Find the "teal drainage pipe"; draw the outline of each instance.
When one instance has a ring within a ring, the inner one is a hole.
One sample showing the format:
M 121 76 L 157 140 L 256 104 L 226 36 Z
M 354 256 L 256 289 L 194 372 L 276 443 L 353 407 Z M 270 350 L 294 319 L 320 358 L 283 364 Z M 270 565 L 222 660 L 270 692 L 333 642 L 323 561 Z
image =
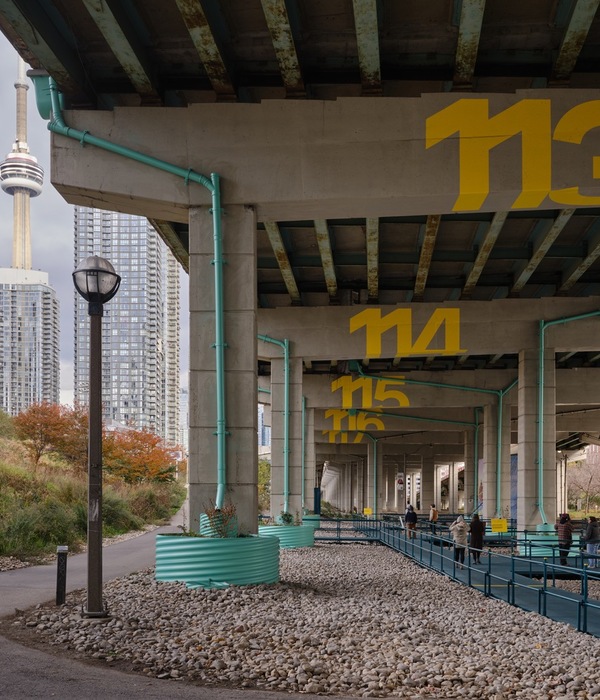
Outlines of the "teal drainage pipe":
M 306 397 L 302 396 L 301 428 L 301 505 L 302 511 L 304 514 L 305 504 L 305 460 L 306 438 L 305 434 L 306 430 Z
M 289 398 L 290 389 L 289 366 L 290 361 L 289 344 L 289 339 L 284 339 L 283 341 L 259 334 L 258 337 L 259 340 L 277 345 L 282 348 L 284 357 L 284 446 L 283 450 L 284 454 L 284 477 L 283 492 L 284 502 L 283 511 L 287 513 L 289 508 L 289 425 L 290 421 Z
M 55 81 L 48 76 L 40 76 L 43 80 L 47 80 L 51 103 L 51 119 L 47 126 L 51 132 L 80 141 L 81 145 L 89 144 L 102 149 L 182 178 L 187 185 L 190 181 L 202 185 L 211 193 L 213 222 L 215 310 L 215 353 L 217 416 L 216 434 L 217 438 L 217 492 L 215 502 L 215 508 L 222 508 L 226 489 L 226 425 L 224 359 L 223 282 L 222 236 L 221 219 L 220 179 L 218 174 L 212 173 L 210 179 L 190 169 L 186 169 L 92 135 L 88 132 L 71 128 L 67 126 L 62 115 L 58 90 Z
M 487 389 L 434 382 L 406 379 L 396 379 L 392 377 L 382 377 L 375 375 L 368 375 L 363 372 L 359 362 L 353 362 L 357 372 L 360 376 L 378 381 L 395 382 L 401 384 L 428 386 L 445 389 L 455 389 L 470 392 L 490 394 L 497 396 L 498 405 L 498 409 L 496 438 L 497 442 L 496 455 L 496 484 L 497 488 L 496 499 L 496 513 L 499 518 L 501 514 L 501 486 L 502 464 L 501 460 L 502 454 L 502 426 L 503 398 L 518 382 L 518 378 L 513 381 L 507 388 L 499 390 Z
M 543 472 L 544 458 L 544 441 L 543 437 L 544 427 L 544 374 L 545 356 L 545 333 L 546 329 L 554 325 L 565 324 L 572 321 L 582 320 L 600 315 L 600 311 L 595 311 L 549 321 L 540 320 L 539 325 L 538 381 L 538 442 L 537 446 L 538 458 L 538 508 L 542 521 L 542 530 L 548 524 L 543 504 L 544 496 L 544 476 Z
M 475 407 L 474 412 L 474 472 L 473 471 L 474 479 L 473 509 L 472 513 L 479 512 L 479 491 L 478 487 L 479 483 L 478 449 L 480 424 L 479 423 L 479 417 L 480 407 Z
M 502 517 L 501 509 L 502 463 L 502 446 L 501 442 L 502 436 L 503 404 L 504 396 L 510 392 L 514 386 L 518 384 L 518 377 L 504 389 L 498 391 L 497 442 L 497 459 L 496 482 L 496 517 Z

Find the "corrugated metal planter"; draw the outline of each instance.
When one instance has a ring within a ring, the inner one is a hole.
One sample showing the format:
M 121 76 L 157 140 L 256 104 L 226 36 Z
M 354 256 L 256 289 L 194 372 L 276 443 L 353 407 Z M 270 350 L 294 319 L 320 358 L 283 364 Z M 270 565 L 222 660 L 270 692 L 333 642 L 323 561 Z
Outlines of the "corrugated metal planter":
M 183 581 L 190 587 L 218 588 L 227 585 L 249 585 L 267 583 L 277 583 L 279 579 L 279 540 L 274 537 L 261 537 L 255 536 L 231 538 L 192 537 L 183 535 L 156 535 L 156 568 L 155 579 L 162 581 Z
M 279 540 L 281 548 L 291 548 L 310 547 L 314 546 L 314 527 L 311 525 L 266 525 L 258 527 L 259 537 L 276 536 Z
M 320 515 L 314 514 L 308 514 L 302 516 L 302 523 L 305 525 L 311 525 L 315 529 L 320 529 Z

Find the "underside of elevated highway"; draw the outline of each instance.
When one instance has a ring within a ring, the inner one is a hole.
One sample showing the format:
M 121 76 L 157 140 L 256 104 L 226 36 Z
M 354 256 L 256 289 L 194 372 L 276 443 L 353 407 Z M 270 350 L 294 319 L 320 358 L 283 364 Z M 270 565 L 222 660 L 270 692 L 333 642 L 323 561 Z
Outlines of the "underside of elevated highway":
M 67 202 L 147 216 L 190 276 L 190 506 L 193 521 L 218 493 L 233 502 L 246 529 L 257 531 L 257 401 L 266 403 L 272 430 L 272 513 L 314 510 L 321 496 L 344 510 L 403 511 L 409 498 L 425 512 L 434 500 L 447 509 L 515 517 L 520 528 L 551 527 L 565 505 L 565 453 L 600 436 L 600 0 L 435 0 L 335 0 L 176 0 L 0 2 L 0 28 L 28 64 L 40 107 L 52 130 L 52 183 Z

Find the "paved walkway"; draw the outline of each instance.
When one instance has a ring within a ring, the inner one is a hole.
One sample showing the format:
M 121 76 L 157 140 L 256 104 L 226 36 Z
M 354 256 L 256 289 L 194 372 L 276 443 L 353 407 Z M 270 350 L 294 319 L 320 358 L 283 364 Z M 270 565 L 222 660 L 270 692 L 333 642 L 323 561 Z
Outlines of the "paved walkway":
M 164 700 L 170 698 L 202 700 L 263 700 L 267 694 L 263 691 L 205 687 L 177 681 L 152 679 L 138 674 L 129 674 L 112 669 L 102 662 L 85 663 L 71 659 L 57 648 L 49 648 L 47 652 L 23 646 L 0 635 L 0 696 L 7 700 L 27 700 L 35 698 L 59 698 L 63 700 Z M 0 573 L 0 618 L 14 615 L 15 610 L 24 610 L 35 605 L 56 601 L 56 563 Z M 106 581 L 154 566 L 155 562 L 155 534 L 162 532 L 177 531 L 177 515 L 170 526 L 103 548 L 103 579 Z M 87 587 L 87 554 L 69 556 L 67 568 L 67 592 Z M 321 696 L 306 694 L 295 696 L 288 693 L 268 692 L 268 700 L 288 700 L 293 696 L 306 700 L 318 700 Z

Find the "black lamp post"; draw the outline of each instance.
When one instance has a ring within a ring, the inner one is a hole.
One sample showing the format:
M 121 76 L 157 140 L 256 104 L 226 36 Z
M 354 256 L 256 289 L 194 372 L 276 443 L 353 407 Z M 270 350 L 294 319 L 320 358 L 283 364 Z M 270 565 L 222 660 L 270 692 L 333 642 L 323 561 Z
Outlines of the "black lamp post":
M 87 607 L 83 612 L 86 617 L 105 617 L 108 613 L 104 610 L 102 596 L 102 350 L 101 321 L 103 313 L 103 305 L 115 295 L 119 287 L 121 279 L 109 261 L 101 257 L 93 255 L 82 261 L 73 273 L 74 284 L 77 291 L 88 303 L 88 312 L 90 316 L 89 418 L 88 465 L 88 522 L 87 545 L 88 573 Z

